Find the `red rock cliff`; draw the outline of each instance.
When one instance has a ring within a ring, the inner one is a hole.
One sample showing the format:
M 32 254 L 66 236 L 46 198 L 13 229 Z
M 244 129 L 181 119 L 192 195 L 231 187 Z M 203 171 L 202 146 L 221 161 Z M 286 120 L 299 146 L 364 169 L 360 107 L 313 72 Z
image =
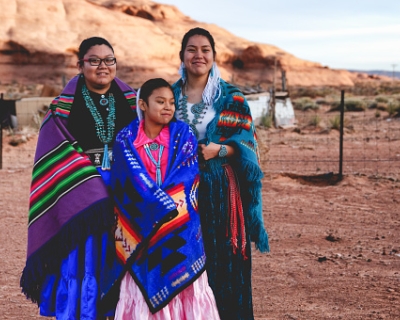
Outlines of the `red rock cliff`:
M 42 83 L 53 85 L 61 85 L 63 75 L 67 79 L 76 74 L 77 48 L 82 40 L 91 36 L 103 36 L 113 45 L 118 62 L 118 76 L 136 88 L 148 78 L 161 76 L 172 82 L 178 78 L 178 74 L 180 42 L 184 33 L 192 27 L 200 26 L 209 30 L 216 40 L 217 60 L 224 78 L 240 85 L 260 86 L 266 90 L 273 82 L 275 65 L 279 80 L 280 70 L 285 70 L 290 85 L 314 86 L 319 85 L 352 86 L 356 75 L 344 70 L 332 70 L 318 63 L 302 60 L 272 45 L 257 43 L 238 37 L 215 25 L 198 22 L 182 14 L 176 7 L 143 0 L 79 0 L 0 0 L 0 72 L 1 82 Z

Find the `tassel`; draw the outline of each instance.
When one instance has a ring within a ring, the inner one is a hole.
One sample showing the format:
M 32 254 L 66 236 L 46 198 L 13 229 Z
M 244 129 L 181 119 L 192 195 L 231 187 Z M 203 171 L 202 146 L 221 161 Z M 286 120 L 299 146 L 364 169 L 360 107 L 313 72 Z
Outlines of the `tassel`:
M 248 259 L 245 252 L 246 248 L 246 235 L 243 208 L 240 193 L 240 188 L 235 174 L 233 170 L 229 164 L 224 164 L 223 167 L 225 171 L 225 174 L 228 180 L 228 207 L 229 225 L 231 236 L 231 241 L 233 249 L 233 253 L 235 254 L 239 248 L 244 260 Z M 238 245 L 238 240 L 239 236 L 242 242 Z M 227 229 L 227 235 L 229 235 L 229 231 Z
M 102 169 L 103 171 L 112 169 L 111 168 L 110 161 L 108 149 L 108 144 L 105 144 L 104 147 L 104 151 L 102 165 Z

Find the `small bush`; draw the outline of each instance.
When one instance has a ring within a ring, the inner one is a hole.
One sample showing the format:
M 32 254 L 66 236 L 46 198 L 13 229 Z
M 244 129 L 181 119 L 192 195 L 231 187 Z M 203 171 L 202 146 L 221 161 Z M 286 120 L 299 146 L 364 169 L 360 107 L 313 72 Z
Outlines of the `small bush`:
M 339 91 L 335 88 L 331 87 L 290 87 L 289 89 L 291 93 L 291 97 L 293 98 L 306 97 L 314 98 L 319 97 L 324 97 L 328 95 L 330 95 Z
M 398 81 L 395 82 L 391 81 L 368 82 L 362 81 L 360 82 L 356 82 L 353 87 L 346 88 L 346 94 L 348 93 L 357 96 L 368 96 L 387 95 L 400 94 L 400 82 Z
M 380 102 L 386 103 L 388 102 L 388 98 L 386 97 L 381 96 L 377 96 L 375 99 L 375 101 L 379 103 Z
M 396 101 L 391 101 L 387 106 L 386 110 L 389 114 L 389 116 L 392 116 L 399 112 L 400 112 L 400 103 L 394 102 Z
M 331 129 L 340 130 L 340 115 L 337 115 L 332 118 L 329 119 L 329 128 Z M 354 128 L 349 119 L 345 117 L 344 118 L 344 122 L 343 124 L 344 128 L 350 129 L 353 130 Z
M 348 99 L 344 101 L 344 107 L 345 111 L 365 111 L 367 103 L 368 102 L 358 99 Z M 330 112 L 331 111 L 336 111 L 340 110 L 340 106 L 341 102 L 339 101 L 333 101 L 331 104 Z
M 308 97 L 304 97 L 296 99 L 293 101 L 294 107 L 297 110 L 305 111 L 310 109 L 313 110 L 318 110 L 319 108 L 319 107 L 314 101 L 314 100 Z
M 273 126 L 273 122 L 272 117 L 271 115 L 263 115 L 260 120 L 260 124 L 265 127 L 267 128 L 271 128 Z
M 366 107 L 366 105 L 365 101 L 360 100 L 356 99 L 350 99 L 345 101 L 345 105 L 346 111 L 365 111 Z
M 317 98 L 315 101 L 316 104 L 319 105 L 329 105 L 330 102 L 326 99 L 324 98 Z
M 334 100 L 336 101 L 332 101 L 330 105 L 330 111 L 339 111 L 340 109 L 341 101 L 339 100 Z
M 321 120 L 322 119 L 318 116 L 320 115 L 315 114 L 315 115 L 311 117 L 308 123 L 308 125 L 314 126 L 316 127 L 320 124 Z
M 339 130 L 340 128 L 340 117 L 341 116 L 337 115 L 333 118 L 329 119 L 330 124 L 330 128 L 332 129 Z
M 378 102 L 376 108 L 377 110 L 386 111 L 388 106 L 388 104 L 383 102 Z
M 368 109 L 376 109 L 378 104 L 376 101 L 368 101 L 367 104 L 368 105 Z

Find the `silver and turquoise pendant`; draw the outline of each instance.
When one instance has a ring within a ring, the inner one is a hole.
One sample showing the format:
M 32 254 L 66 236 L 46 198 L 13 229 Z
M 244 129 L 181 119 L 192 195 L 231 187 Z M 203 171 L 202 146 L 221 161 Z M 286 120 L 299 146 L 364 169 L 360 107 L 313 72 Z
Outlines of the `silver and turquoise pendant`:
M 150 150 L 154 151 L 157 150 L 158 150 L 159 146 L 157 143 L 154 142 L 149 145 Z
M 105 96 L 106 95 L 101 95 L 100 104 L 102 106 L 107 106 L 109 103 L 108 97 L 107 99 Z

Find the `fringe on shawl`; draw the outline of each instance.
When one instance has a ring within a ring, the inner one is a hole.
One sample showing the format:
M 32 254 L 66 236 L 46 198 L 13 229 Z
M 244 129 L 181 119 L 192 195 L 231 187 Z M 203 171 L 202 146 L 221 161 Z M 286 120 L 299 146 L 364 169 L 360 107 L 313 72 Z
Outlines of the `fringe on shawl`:
M 248 228 L 248 232 L 250 235 L 251 240 L 255 243 L 256 248 L 261 252 L 270 252 L 268 235 L 264 227 L 264 223 L 262 215 L 262 204 L 260 200 L 261 184 L 260 180 L 257 182 L 253 182 L 249 185 L 245 185 L 241 192 L 246 204 L 248 214 L 246 215 Z
M 235 164 L 234 167 L 235 171 L 238 175 L 240 183 L 240 190 L 243 203 L 245 216 L 248 228 L 247 233 L 250 234 L 251 241 L 255 242 L 256 248 L 261 252 L 270 252 L 268 235 L 265 229 L 262 213 L 262 197 L 261 193 L 262 187 L 261 180 L 263 177 L 263 173 L 258 165 L 248 161 L 242 161 Z
M 238 176 L 240 187 L 241 196 L 243 204 L 243 210 L 247 225 L 246 233 L 250 235 L 251 242 L 255 242 L 256 249 L 262 252 L 270 252 L 268 235 L 265 229 L 262 214 L 261 180 L 263 176 L 263 173 L 258 165 L 248 161 L 238 161 L 232 164 L 233 169 Z M 216 183 L 222 185 L 220 179 L 224 179 L 224 172 L 221 165 L 228 160 L 216 158 L 212 161 L 209 161 L 208 168 L 213 177 L 210 181 L 204 181 L 205 183 L 210 184 Z M 222 175 L 219 178 L 218 175 Z
M 62 260 L 66 258 L 73 249 L 80 245 L 84 245 L 89 235 L 101 234 L 105 231 L 110 230 L 110 233 L 115 224 L 112 203 L 108 197 L 99 201 L 78 214 L 61 229 L 60 232 L 34 253 L 27 259 L 26 264 L 21 276 L 20 282 L 21 290 L 29 300 L 39 305 L 42 286 L 47 275 L 57 272 L 59 270 Z

